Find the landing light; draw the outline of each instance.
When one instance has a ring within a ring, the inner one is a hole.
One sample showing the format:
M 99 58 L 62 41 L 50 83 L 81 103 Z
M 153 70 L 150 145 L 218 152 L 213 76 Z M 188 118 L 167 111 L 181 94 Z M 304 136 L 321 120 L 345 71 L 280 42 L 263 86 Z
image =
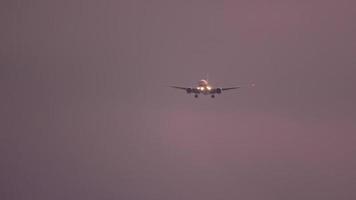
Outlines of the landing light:
M 210 90 L 211 90 L 211 87 L 208 86 L 207 89 Z

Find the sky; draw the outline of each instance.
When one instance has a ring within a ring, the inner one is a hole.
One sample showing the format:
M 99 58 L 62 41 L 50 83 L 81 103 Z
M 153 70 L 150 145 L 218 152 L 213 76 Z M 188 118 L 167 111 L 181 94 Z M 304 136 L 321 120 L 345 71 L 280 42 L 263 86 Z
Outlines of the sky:
M 356 2 L 351 0 L 238 0 L 179 0 L 105 0 L 99 1 L 5 0 L 0 2 L 0 122 L 0 199 L 5 200 L 63 200 L 119 199 L 128 200 L 179 200 L 184 199 L 207 200 L 257 200 L 291 200 L 310 199 L 315 200 L 356 199 L 356 95 L 355 91 L 356 79 Z M 173 85 L 188 87 L 193 86 L 207 75 L 212 86 L 223 87 L 242 85 L 241 89 L 227 92 L 212 99 L 208 96 L 197 98 L 166 86 Z M 246 87 L 253 82 L 256 87 Z

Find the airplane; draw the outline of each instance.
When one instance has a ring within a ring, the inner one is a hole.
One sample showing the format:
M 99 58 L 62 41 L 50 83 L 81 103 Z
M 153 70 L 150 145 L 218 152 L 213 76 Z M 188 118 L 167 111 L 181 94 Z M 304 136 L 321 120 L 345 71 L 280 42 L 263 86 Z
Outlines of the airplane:
M 185 87 L 173 86 L 169 86 L 172 88 L 184 90 L 189 94 L 193 93 L 195 98 L 198 98 L 200 93 L 201 94 L 205 95 L 209 95 L 212 97 L 210 98 L 215 98 L 216 93 L 217 94 L 221 94 L 224 91 L 228 90 L 237 89 L 241 87 L 239 86 L 235 87 L 217 88 L 212 87 L 208 82 L 208 80 L 203 79 L 198 82 L 198 86 L 196 87 Z

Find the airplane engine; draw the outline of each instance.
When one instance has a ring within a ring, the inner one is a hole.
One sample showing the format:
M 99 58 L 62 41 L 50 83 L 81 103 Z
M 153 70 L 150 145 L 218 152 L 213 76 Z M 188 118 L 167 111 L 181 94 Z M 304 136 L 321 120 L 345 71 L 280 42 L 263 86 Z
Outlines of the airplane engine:
M 221 94 L 222 93 L 222 89 L 220 88 L 216 88 L 216 93 Z
M 192 93 L 193 92 L 192 88 L 187 88 L 186 91 L 188 94 Z

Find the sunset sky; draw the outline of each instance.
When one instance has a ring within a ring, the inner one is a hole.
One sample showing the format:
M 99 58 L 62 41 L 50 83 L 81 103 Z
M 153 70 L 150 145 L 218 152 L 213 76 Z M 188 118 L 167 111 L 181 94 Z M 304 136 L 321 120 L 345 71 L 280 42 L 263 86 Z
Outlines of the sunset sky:
M 108 0 L 96 1 L 60 0 L 3 0 L 0 4 L 0 158 L 0 200 L 11 200 L 192 200 L 356 200 L 356 1 L 348 0 L 175 0 Z M 182 91 L 171 89 L 169 85 L 193 87 L 207 75 L 212 86 L 256 85 L 226 92 L 213 99 L 206 95 L 196 99 Z

